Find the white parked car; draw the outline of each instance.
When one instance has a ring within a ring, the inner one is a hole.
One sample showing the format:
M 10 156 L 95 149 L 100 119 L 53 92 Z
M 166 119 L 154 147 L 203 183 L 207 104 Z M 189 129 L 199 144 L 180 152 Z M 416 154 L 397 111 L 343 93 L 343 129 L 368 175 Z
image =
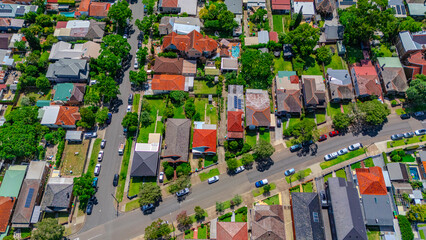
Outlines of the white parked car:
M 348 153 L 348 149 L 346 148 L 344 148 L 342 149 L 338 151 L 337 150 L 338 155 L 343 155 Z
M 216 182 L 219 181 L 219 176 L 216 176 L 212 177 L 208 179 L 208 183 L 211 184 Z
M 106 141 L 104 138 L 101 142 L 100 148 L 101 147 L 103 149 L 104 149 L 106 145 Z
M 347 148 L 351 151 L 353 151 L 358 149 L 362 147 L 362 144 L 360 143 L 356 143 L 351 145 Z
M 246 169 L 242 166 L 239 167 L 233 171 L 235 172 L 233 173 L 237 174 L 244 171 Z
M 132 110 L 132 105 L 129 105 L 127 108 L 127 112 L 131 112 Z
M 327 161 L 334 159 L 338 157 L 338 153 L 337 152 L 333 152 L 333 153 L 326 155 L 325 154 L 324 160 Z
M 136 57 L 135 60 L 134 65 L 134 69 L 138 69 L 139 67 L 138 61 Z
M 426 129 L 418 129 L 420 130 L 416 130 L 415 133 L 417 136 L 424 135 L 426 134 Z
M 104 152 L 103 151 L 99 151 L 98 156 L 98 160 L 100 163 L 103 159 Z
M 159 175 L 159 181 L 161 184 L 164 180 L 164 172 L 160 172 Z
M 101 169 L 101 164 L 96 164 L 94 171 L 94 175 L 97 176 L 99 176 Z

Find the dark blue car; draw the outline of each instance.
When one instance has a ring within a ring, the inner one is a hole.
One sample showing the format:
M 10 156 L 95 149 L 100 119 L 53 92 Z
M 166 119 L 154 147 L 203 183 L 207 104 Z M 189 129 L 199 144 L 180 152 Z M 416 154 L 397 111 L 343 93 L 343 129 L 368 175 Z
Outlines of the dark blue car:
M 108 117 L 106 121 L 107 124 L 110 124 L 112 119 L 112 113 L 108 113 Z

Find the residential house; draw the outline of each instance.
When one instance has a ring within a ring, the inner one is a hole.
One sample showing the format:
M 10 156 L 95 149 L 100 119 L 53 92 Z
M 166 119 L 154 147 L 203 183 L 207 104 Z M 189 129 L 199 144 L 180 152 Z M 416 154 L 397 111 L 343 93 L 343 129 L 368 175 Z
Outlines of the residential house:
M 321 215 L 322 210 L 320 204 L 319 198 L 317 193 L 297 192 L 292 192 L 291 195 L 292 215 L 293 219 L 294 235 L 295 239 L 314 240 L 325 240 L 324 228 L 322 214 Z
M 411 198 L 415 205 L 420 205 L 422 204 L 423 196 L 422 191 L 417 189 L 418 190 L 413 190 L 413 193 L 408 196 Z
M 408 57 L 403 61 L 404 65 L 404 70 L 407 80 L 410 81 L 415 78 L 416 74 L 426 74 L 426 67 L 425 52 L 421 51 L 418 51 L 411 54 L 408 54 Z
M 41 204 L 41 212 L 68 212 L 71 207 L 73 196 L 73 178 L 59 177 L 50 177 L 47 184 Z
M 258 40 L 259 44 L 267 44 L 269 41 L 269 35 L 268 31 L 262 30 L 263 31 L 259 31 L 258 34 Z
M 155 59 L 155 63 L 152 70 L 156 74 L 169 74 L 174 75 L 195 76 L 196 74 L 196 61 L 190 60 L 185 60 L 182 58 L 174 58 L 156 57 Z
M 33 222 L 31 221 L 32 217 L 38 213 L 34 211 L 34 207 L 40 204 L 41 199 L 45 180 L 48 172 L 46 161 L 31 161 L 29 165 L 27 173 L 23 183 L 11 222 L 13 228 L 28 228 L 39 220 L 39 216 L 34 218 L 37 221 Z
M 6 50 L 0 49 L 0 65 L 5 67 L 9 67 L 9 68 L 14 66 L 15 64 L 13 57 L 12 52 L 11 50 Z
M 331 43 L 335 44 L 338 40 L 339 41 L 343 40 L 344 28 L 344 26 L 335 23 L 331 21 L 326 21 L 325 25 L 324 26 L 324 32 L 322 32 L 320 38 L 319 42 L 322 43 L 327 43 L 325 44 Z
M 1 4 L 0 2 L 0 9 L 2 9 L 2 11 L 0 13 L 0 18 L 9 18 L 22 17 L 26 14 L 30 12 L 36 13 L 38 8 L 38 6 L 36 5 L 26 5 L 14 4 L 10 4 L 2 2 Z
M 246 9 L 252 9 L 261 8 L 265 9 L 266 7 L 266 0 L 243 0 L 243 5 L 244 5 Z
M 166 122 L 165 140 L 164 149 L 161 156 L 162 159 L 169 162 L 188 162 L 189 148 L 190 137 L 191 125 L 191 121 L 188 119 L 176 119 L 168 118 Z
M 23 27 L 24 23 L 25 20 L 23 19 L 5 18 L 0 18 L 0 30 L 3 31 L 17 31 L 21 29 Z
M 228 111 L 227 114 L 228 118 L 227 119 L 227 138 L 230 139 L 242 139 L 244 136 L 244 129 L 243 116 L 244 112 L 240 111 Z
M 242 18 L 243 16 L 239 14 L 236 14 L 234 20 L 237 22 L 238 26 L 233 29 L 233 35 L 231 36 L 235 37 L 239 37 L 242 33 L 243 29 L 242 28 Z
M 212 155 L 216 154 L 217 136 L 217 126 L 212 124 L 206 124 L 203 122 L 194 122 L 194 128 L 192 148 L 192 153 L 195 154 L 199 154 Z
M 343 178 L 332 177 L 328 179 L 326 191 L 329 198 L 329 208 L 330 224 L 332 229 L 333 239 L 341 240 L 350 239 L 360 239 L 367 240 L 366 229 L 358 193 L 358 192 L 353 182 L 348 182 Z
M 148 143 L 136 143 L 132 163 L 130 175 L 132 177 L 153 177 L 157 176 L 158 169 L 159 165 L 161 146 L 162 140 L 161 134 L 157 133 L 150 133 L 149 136 Z
M 350 101 L 354 98 L 353 89 L 351 78 L 349 73 L 348 70 L 335 70 L 330 68 L 326 70 L 328 71 L 326 76 L 327 80 L 327 84 L 329 88 L 330 94 L 330 101 L 335 102 Z
M 375 67 L 370 63 L 359 66 L 354 66 L 351 70 L 352 78 L 355 90 L 356 97 L 363 98 L 363 97 L 376 96 L 382 99 L 382 90 L 378 76 Z
M 303 18 L 306 21 L 312 20 L 316 13 L 315 10 L 315 8 L 313 0 L 298 0 L 293 2 L 293 11 L 294 13 L 298 13 L 302 12 Z
M 247 240 L 248 238 L 248 234 L 247 223 L 245 222 L 217 222 L 216 231 L 216 240 Z
M 355 169 L 356 171 L 356 177 L 359 187 L 359 191 L 361 195 L 387 195 L 387 190 L 381 167 L 376 166 L 375 167 L 363 168 L 359 168 Z
M 159 25 L 159 29 L 160 35 L 167 35 L 171 33 L 171 32 L 175 32 L 178 34 L 188 34 L 194 30 L 200 32 L 203 25 L 200 20 L 199 18 L 193 17 L 175 17 L 166 16 L 162 17 Z
M 10 218 L 12 215 L 13 209 L 15 205 L 16 201 L 16 197 L 8 197 L 0 196 L 0 217 L 1 215 L 0 222 L 0 238 L 4 238 L 8 233 L 9 229 L 9 224 Z
M 83 136 L 83 132 L 81 131 L 75 131 L 69 130 L 66 132 L 65 139 L 67 141 L 69 142 L 67 143 L 81 143 L 83 139 L 82 136 Z
M 197 1 L 195 0 L 160 0 L 158 3 L 158 9 L 160 13 L 186 13 L 189 15 L 193 16 L 197 15 Z
M 325 86 L 322 75 L 302 75 L 302 80 L 304 100 L 305 108 L 308 109 L 325 109 L 326 105 L 327 105 L 326 100 Z
M 223 73 L 226 72 L 238 71 L 239 64 L 238 63 L 238 59 L 236 58 L 222 58 L 221 61 L 221 70 Z
M 415 19 L 420 20 L 424 18 L 424 14 L 426 11 L 426 6 L 423 2 L 421 3 L 407 3 L 408 10 L 410 17 L 414 18 Z
M 335 8 L 335 2 L 331 0 L 316 0 L 315 4 L 317 13 L 324 17 L 329 17 L 333 15 L 333 12 Z
M 356 5 L 357 4 L 357 0 L 338 0 L 337 3 L 337 7 L 340 9 L 345 9 L 353 5 Z
M 298 77 L 295 71 L 278 71 L 278 72 L 275 78 L 276 90 L 276 102 L 277 102 L 276 106 L 277 108 L 276 113 L 281 116 L 284 116 L 288 114 L 296 115 L 300 115 L 303 107 L 302 102 L 302 96 L 301 85 Z
M 238 15 L 242 15 L 243 13 L 243 9 L 242 11 L 243 5 L 243 4 L 242 0 L 225 0 L 225 3 L 227 7 L 227 10 L 231 11 L 233 14 Z
M 76 128 L 76 122 L 81 118 L 78 107 L 66 106 L 53 105 L 44 107 L 39 110 L 39 113 L 42 117 L 41 121 L 41 125 L 46 126 L 50 128 L 56 128 L 60 127 L 68 129 L 72 129 Z
M 382 88 L 386 94 L 394 95 L 398 94 L 399 95 L 405 95 L 406 90 L 408 89 L 408 85 L 404 70 L 400 61 L 398 57 L 377 57 L 377 63 L 376 67 L 377 69 L 378 75 L 382 82 Z
M 60 41 L 60 42 L 53 44 L 49 57 L 49 61 L 56 61 L 60 59 L 82 59 L 89 60 L 92 58 L 97 59 L 100 54 L 100 44 L 92 41 L 89 41 L 82 44 L 74 44 L 74 48 L 72 48 L 72 44 L 66 42 Z
M 53 99 L 56 105 L 79 105 L 83 103 L 85 91 L 86 89 L 86 85 L 81 83 L 59 83 L 54 86 L 52 91 Z
M 172 51 L 177 51 L 183 56 L 190 58 L 198 58 L 202 56 L 209 57 L 215 54 L 218 47 L 217 41 L 206 36 L 205 37 L 200 33 L 195 30 L 186 35 L 178 35 L 177 33 L 173 32 L 163 38 L 162 50 L 165 51 L 171 50 Z
M 9 49 L 9 44 L 12 34 L 6 33 L 0 33 L 0 49 L 7 50 Z
M 254 89 L 246 89 L 246 124 L 250 129 L 254 129 L 256 127 L 269 127 L 271 123 L 271 118 L 270 101 L 268 93 L 266 90 Z
M 411 33 L 408 31 L 403 31 L 399 33 L 396 44 L 396 48 L 398 52 L 399 56 L 402 60 L 406 59 L 408 56 L 416 52 L 425 52 L 424 48 L 426 48 L 426 32 Z M 424 15 L 424 11 L 422 14 Z
M 26 40 L 24 36 L 24 34 L 20 33 L 14 33 L 10 39 L 8 47 L 8 49 L 11 49 L 13 53 L 14 52 L 19 51 L 15 46 L 16 41 L 17 42 L 24 41 Z
M 90 71 L 89 65 L 86 60 L 76 59 L 60 59 L 54 63 L 49 65 L 46 76 L 51 82 L 71 82 L 76 83 L 78 82 L 87 83 L 89 78 L 89 69 Z
M 393 9 L 395 13 L 394 16 L 399 18 L 403 18 L 407 17 L 407 14 L 404 3 L 402 0 L 389 0 L 388 3 L 388 8 L 392 8 Z
M 273 31 L 270 31 L 269 34 L 269 41 L 273 41 L 273 42 L 277 43 L 279 42 L 278 33 Z
M 29 5 L 34 1 L 32 0 L 4 0 L 1 2 L 11 4 L 16 4 Z
M 4 177 L 0 186 L 0 197 L 12 197 L 17 198 L 19 194 L 27 169 L 27 165 L 12 165 L 6 171 Z
M 392 188 L 395 195 L 400 196 L 404 193 L 409 194 L 407 195 L 413 194 L 413 189 L 410 183 L 406 182 L 397 182 L 393 181 L 392 184 Z
M 372 227 L 380 227 L 382 231 L 386 228 L 393 230 L 393 223 L 394 217 L 391 202 L 390 196 L 386 194 L 387 195 L 362 195 L 362 204 L 364 212 L 365 220 L 367 226 Z
M 107 2 L 93 2 L 90 0 L 82 0 L 79 7 L 77 12 L 75 14 L 76 17 L 79 17 L 83 15 L 100 19 L 107 17 L 108 12 L 110 7 L 111 7 L 111 3 Z
M 173 75 L 163 74 L 161 75 L 154 75 L 153 80 L 152 78 L 151 89 L 153 90 L 154 94 L 161 94 L 176 90 L 185 91 L 187 92 L 192 90 L 193 88 L 193 77 L 186 77 L 182 75 Z
M 244 112 L 244 87 L 241 85 L 228 85 L 228 96 L 227 107 L 227 111 L 240 111 Z
M 284 217 L 283 210 L 281 205 L 255 205 L 253 209 L 250 209 L 250 218 L 251 240 L 273 239 L 276 240 L 286 240 Z
M 291 1 L 289 0 L 271 0 L 271 2 L 272 12 L 276 14 L 286 14 L 290 12 L 291 8 Z
M 409 176 L 408 172 L 407 167 L 405 164 L 396 162 L 394 162 L 386 165 L 390 178 L 391 182 L 392 181 L 406 182 L 409 181 Z
M 103 37 L 106 24 L 105 22 L 98 22 L 94 20 L 73 20 L 69 21 L 58 21 L 53 35 L 59 39 L 57 40 L 64 41 L 88 40 L 92 40 L 96 42 L 100 42 Z
M 182 13 L 186 13 L 190 16 L 196 16 L 197 14 L 197 8 L 198 4 L 197 0 L 178 0 L 178 8 L 180 8 L 180 12 Z

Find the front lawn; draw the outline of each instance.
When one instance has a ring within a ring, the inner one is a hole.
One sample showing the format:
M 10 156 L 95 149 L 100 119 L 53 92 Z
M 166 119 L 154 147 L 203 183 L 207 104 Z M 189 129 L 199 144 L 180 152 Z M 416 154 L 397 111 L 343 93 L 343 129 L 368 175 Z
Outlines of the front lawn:
M 336 171 L 336 177 L 344 178 L 346 180 L 347 179 L 345 170 L 343 169 L 339 169 L 341 170 Z
M 127 203 L 126 202 L 125 208 L 125 212 L 126 212 L 136 209 L 140 207 L 139 200 L 140 199 L 136 199 L 136 200 L 131 201 Z
M 335 159 L 328 161 L 320 163 L 320 167 L 323 169 L 325 169 L 340 163 L 356 157 L 361 155 L 365 153 L 365 152 L 364 148 L 361 148 L 354 151 L 351 151 L 345 155 L 339 156 Z
M 82 174 L 84 167 L 86 157 L 89 145 L 89 140 L 88 139 L 84 140 L 83 140 L 81 144 L 72 144 L 66 143 L 62 159 L 61 170 L 61 174 L 64 176 L 79 176 Z
M 217 85 L 212 83 L 213 82 L 198 80 L 194 80 L 194 93 L 197 94 L 216 94 L 217 92 Z
M 141 177 L 131 177 L 129 188 L 128 196 L 133 196 L 138 194 L 143 183 L 143 178 Z
M 332 119 L 336 114 L 341 113 L 340 104 L 336 103 L 331 103 L 329 102 L 327 106 L 327 113 Z
M 174 113 L 173 118 L 177 119 L 181 119 L 186 118 L 184 110 L 182 106 L 178 107 L 174 107 Z
M 262 139 L 267 142 L 270 142 L 270 134 L 269 129 L 263 129 L 262 131 L 262 128 L 259 132 L 259 140 Z
M 203 226 L 198 228 L 198 232 L 197 239 L 207 239 L 207 225 L 201 225 Z
M 320 66 L 315 59 L 315 55 L 311 55 L 310 57 L 305 59 L 306 65 L 308 67 L 307 69 L 303 71 L 303 75 L 320 75 L 322 76 L 323 74 Z
M 273 15 L 273 31 L 277 32 L 278 33 L 282 33 L 284 32 L 283 19 L 283 15 Z
M 316 121 L 318 124 L 326 121 L 326 119 L 325 112 L 323 111 L 317 111 L 316 115 L 315 113 L 316 117 Z
M 295 117 L 291 117 L 289 121 L 288 128 L 290 128 L 295 125 L 299 123 L 301 121 L 300 118 Z
M 128 168 L 130 157 L 132 146 L 132 137 L 129 137 L 126 141 L 126 143 L 121 165 L 118 185 L 116 189 L 116 197 L 119 202 L 121 202 L 123 198 L 123 195 Z
M 100 150 L 100 146 L 102 139 L 97 139 L 99 138 L 95 139 L 94 144 L 92 149 L 92 153 L 91 153 L 89 165 L 87 170 L 86 173 L 90 173 L 93 177 L 94 173 L 94 169 L 97 162 L 97 160 L 98 154 Z
M 279 199 L 279 195 L 277 194 L 275 195 L 270 197 L 262 201 L 268 205 L 280 205 Z
M 286 179 L 287 183 L 290 183 L 298 180 L 300 180 L 296 177 L 301 174 L 305 177 L 309 176 L 312 172 L 313 171 L 309 168 L 299 171 L 296 173 L 290 176 L 287 176 Z M 301 173 L 302 171 L 303 173 L 303 174 Z
M 132 108 L 133 106 L 133 112 L 135 112 L 139 114 L 139 106 L 140 98 L 140 94 L 135 94 L 133 99 L 133 103 Z
M 381 239 L 380 235 L 380 231 L 372 231 L 368 230 L 367 233 L 368 240 L 379 240 Z
M 193 239 L 194 231 L 192 230 L 189 230 L 185 231 L 185 239 Z
M 361 168 L 361 162 L 357 162 L 353 164 L 352 163 L 351 168 L 353 170 L 359 168 Z
M 365 167 L 374 167 L 374 163 L 372 158 L 367 158 L 369 159 L 364 160 Z
M 219 175 L 220 175 L 219 170 L 216 168 L 214 168 L 207 172 L 201 172 L 199 176 L 201 181 L 204 181 L 214 176 Z
M 264 188 L 262 187 L 260 188 L 258 188 L 252 191 L 253 196 L 256 197 L 260 195 L 264 194 Z M 269 184 L 271 187 L 270 191 L 274 190 L 276 187 L 275 183 L 271 183 Z
M 324 176 L 324 183 L 326 183 L 328 179 L 332 177 L 332 173 L 330 173 Z
M 311 180 L 310 182 L 308 182 L 302 185 L 303 191 L 304 192 L 313 192 L 313 184 Z
M 247 206 L 246 208 L 245 206 L 240 208 L 235 211 L 235 222 L 247 222 Z M 201 239 L 200 237 L 199 239 Z
M 245 139 L 246 143 L 252 146 L 253 148 L 256 145 L 257 131 L 253 130 L 246 130 L 246 134 Z
M 406 139 L 406 138 L 394 141 L 391 141 L 387 142 L 387 148 L 397 147 L 400 146 L 416 143 L 425 141 L 425 137 L 423 136 L 417 137 L 419 136 L 414 136 L 411 138 Z
M 211 165 L 216 162 L 217 162 L 217 157 L 211 155 L 207 155 L 204 160 L 204 167 L 210 166 Z

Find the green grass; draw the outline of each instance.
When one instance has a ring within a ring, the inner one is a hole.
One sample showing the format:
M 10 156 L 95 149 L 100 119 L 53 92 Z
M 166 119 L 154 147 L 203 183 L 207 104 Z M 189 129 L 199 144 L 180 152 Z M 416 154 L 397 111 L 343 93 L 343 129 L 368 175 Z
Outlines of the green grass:
M 21 239 L 25 239 L 30 237 L 31 235 L 32 229 L 30 228 L 21 228 Z
M 147 143 L 149 138 L 149 133 L 154 133 L 155 127 L 155 122 L 153 122 L 153 123 L 146 127 L 141 127 L 139 130 L 139 134 L 137 140 L 138 143 Z
M 191 218 L 194 223 L 198 221 L 197 220 L 195 217 L 195 214 L 189 216 L 191 217 Z M 204 217 L 205 220 L 208 216 L 208 214 L 206 210 L 203 215 Z
M 140 94 L 135 94 L 133 100 L 133 112 L 139 113 L 139 106 L 140 98 Z
M 187 234 L 185 234 L 185 239 L 193 239 L 194 232 L 192 231 L 194 230 L 189 230 L 191 231 Z
M 207 103 L 208 105 L 208 99 L 206 98 L 196 98 L 194 103 L 195 105 L 196 112 L 200 113 L 201 121 L 203 121 L 205 120 L 205 108 Z
M 350 107 L 349 103 L 342 103 L 343 109 L 345 114 L 346 112 L 347 114 L 351 111 L 351 107 Z
M 404 110 L 405 109 L 399 108 L 397 109 L 395 109 L 395 111 L 397 114 L 399 116 L 406 113 Z
M 202 226 L 204 227 L 199 227 L 198 230 L 198 236 L 197 234 L 198 237 L 196 238 L 201 239 L 207 239 L 207 225 Z
M 250 130 L 246 130 L 246 134 L 245 139 L 246 143 L 252 146 L 253 148 L 256 144 L 257 131 Z
M 311 55 L 310 57 L 305 59 L 306 66 L 309 68 L 303 71 L 303 75 L 323 75 L 321 68 L 321 67 L 317 62 L 315 59 L 315 55 Z
M 166 104 L 163 99 L 144 99 L 149 103 L 150 107 L 150 112 L 149 112 L 154 122 L 150 124 L 151 125 L 145 127 L 141 127 L 139 130 L 139 134 L 137 140 L 138 143 L 148 143 L 149 133 L 154 133 L 155 127 L 155 122 L 157 114 L 157 109 L 158 111 L 158 115 L 162 117 L 166 108 Z M 157 124 L 161 124 L 160 129 L 158 125 L 157 128 L 157 133 L 161 133 L 161 131 L 162 123 L 160 122 Z
M 13 105 L 8 105 L 4 115 L 5 117 L 12 111 L 13 107 Z
M 364 57 L 361 49 L 360 46 L 353 47 L 349 45 L 346 45 L 346 52 L 347 60 L 349 63 L 350 64 L 356 63 L 363 59 L 364 59 Z
M 162 121 L 158 121 L 157 123 L 157 127 L 155 132 L 158 133 L 160 133 L 161 134 L 163 130 L 164 126 L 163 122 Z
M 13 58 L 15 62 L 19 62 L 23 60 L 23 58 L 21 58 L 19 54 L 15 54 L 14 53 Z
M 131 137 L 127 139 L 121 165 L 120 174 L 118 185 L 116 189 L 116 197 L 119 202 L 121 202 L 123 198 L 124 189 L 125 185 L 130 157 L 132 146 L 132 139 Z
M 179 107 L 175 107 L 174 109 L 174 113 L 173 118 L 180 119 L 186 118 L 183 107 L 181 106 Z
M 218 120 L 218 117 L 217 108 L 210 104 L 208 105 L 207 106 L 207 116 L 208 116 L 210 120 L 210 124 L 217 124 Z
M 420 229 L 419 232 L 420 238 L 422 239 L 426 239 L 425 236 L 424 231 Z
M 344 67 L 346 65 L 338 54 L 337 52 L 337 48 L 334 44 L 335 54 L 332 56 L 330 64 L 326 65 L 325 65 L 324 69 L 326 72 L 328 68 L 331 68 L 336 70 L 341 69 L 348 69 Z
M 289 32 L 290 25 L 291 21 L 291 17 L 288 13 L 287 15 L 283 15 L 284 21 L 284 30 L 285 32 Z
M 247 214 L 240 213 L 236 213 L 235 216 L 235 222 L 247 222 Z M 201 239 L 200 237 L 199 239 Z
M 210 165 L 216 162 L 216 161 L 213 160 L 213 156 L 211 155 L 207 155 L 204 160 L 204 165 L 205 167 Z
M 270 197 L 262 201 L 269 205 L 277 205 L 281 204 L 279 202 L 279 195 L 277 194 L 275 195 Z
M 332 177 L 332 173 L 330 173 L 324 176 L 324 183 L 326 183 L 328 179 Z
M 298 185 L 290 189 L 290 192 L 300 192 L 300 185 Z
M 90 173 L 93 177 L 94 173 L 94 169 L 97 162 L 97 160 L 98 154 L 100 150 L 100 146 L 102 139 L 98 138 L 96 139 L 95 139 L 91 155 L 88 168 L 86 172 L 86 173 Z
M 374 163 L 372 158 L 367 158 L 369 159 L 364 160 L 365 167 L 374 167 Z
M 265 129 L 264 131 L 260 131 L 259 134 L 259 140 L 262 139 L 266 141 L 266 142 L 270 142 L 270 134 L 269 129 Z
M 278 71 L 293 71 L 293 69 L 291 61 L 285 61 L 283 57 L 282 56 L 282 52 L 281 55 L 279 58 L 274 58 L 274 75 L 276 75 Z
M 212 169 L 208 172 L 204 172 L 200 173 L 200 175 L 199 176 L 201 181 L 203 181 L 207 180 L 207 179 L 217 175 L 220 175 L 219 170 L 217 168 L 213 168 L 215 169 Z
M 131 211 L 140 207 L 139 200 L 140 199 L 136 199 L 136 200 L 131 201 L 127 203 L 126 202 L 125 208 L 125 212 Z
M 216 94 L 217 92 L 217 85 L 213 84 L 212 82 L 206 81 L 194 80 L 194 93 L 197 94 Z
M 320 167 L 323 169 L 325 169 L 340 163 L 356 157 L 365 153 L 365 152 L 364 148 L 361 148 L 354 151 L 351 151 L 345 155 L 339 156 L 335 159 L 328 161 L 320 163 Z
M 313 192 L 313 184 L 311 180 L 310 182 L 308 182 L 302 185 L 303 191 L 304 192 L 309 192 L 307 193 Z
M 397 141 L 391 141 L 387 142 L 387 148 L 397 147 L 400 146 L 416 143 L 425 141 L 425 137 L 423 136 L 419 137 L 417 136 L 413 136 L 412 138 L 396 140 Z
M 283 15 L 273 15 L 273 31 L 277 32 L 278 33 L 283 33 L 284 31 L 283 19 Z
M 354 169 L 352 170 L 359 168 L 361 168 L 361 162 L 357 162 L 351 165 L 351 169 Z
M 329 102 L 327 106 L 327 113 L 332 119 L 336 114 L 341 113 L 340 104 L 336 103 L 331 103 Z
M 138 194 L 143 183 L 143 178 L 141 177 L 131 177 L 129 188 L 129 192 L 128 194 L 129 196 L 133 196 Z
M 317 123 L 320 123 L 325 122 L 326 118 L 325 112 L 323 111 L 319 111 L 315 114 Z
M 403 157 L 402 158 L 402 162 L 414 162 L 417 160 L 411 155 L 407 155 Z
M 17 106 L 19 107 L 21 106 L 21 102 L 24 96 L 31 98 L 34 98 L 36 102 L 39 100 L 50 100 L 52 90 L 48 90 L 50 91 L 44 95 L 42 95 L 38 94 L 38 91 L 32 90 L 31 91 L 27 91 L 21 94 L 18 101 Z
M 301 172 L 305 172 L 304 173 L 305 178 L 311 174 L 312 172 L 313 171 L 309 168 L 299 171 L 291 176 L 287 176 L 286 179 L 287 183 L 290 183 L 298 180 L 296 176 Z
M 343 169 L 339 169 L 341 170 L 336 171 L 336 177 L 344 178 L 346 180 L 347 179 L 345 170 Z
M 380 237 L 380 231 L 372 231 L 368 230 L 367 233 L 368 240 L 378 240 L 382 239 Z
M 288 129 L 289 127 L 290 129 L 290 127 L 295 125 L 299 123 L 301 121 L 300 118 L 292 117 L 291 117 L 289 121 Z
M 264 191 L 263 187 L 259 188 L 258 188 L 252 191 L 253 196 L 256 197 L 261 195 L 265 192 Z M 271 183 L 269 184 L 271 187 L 270 191 L 274 190 L 276 188 L 276 184 L 275 183 Z

